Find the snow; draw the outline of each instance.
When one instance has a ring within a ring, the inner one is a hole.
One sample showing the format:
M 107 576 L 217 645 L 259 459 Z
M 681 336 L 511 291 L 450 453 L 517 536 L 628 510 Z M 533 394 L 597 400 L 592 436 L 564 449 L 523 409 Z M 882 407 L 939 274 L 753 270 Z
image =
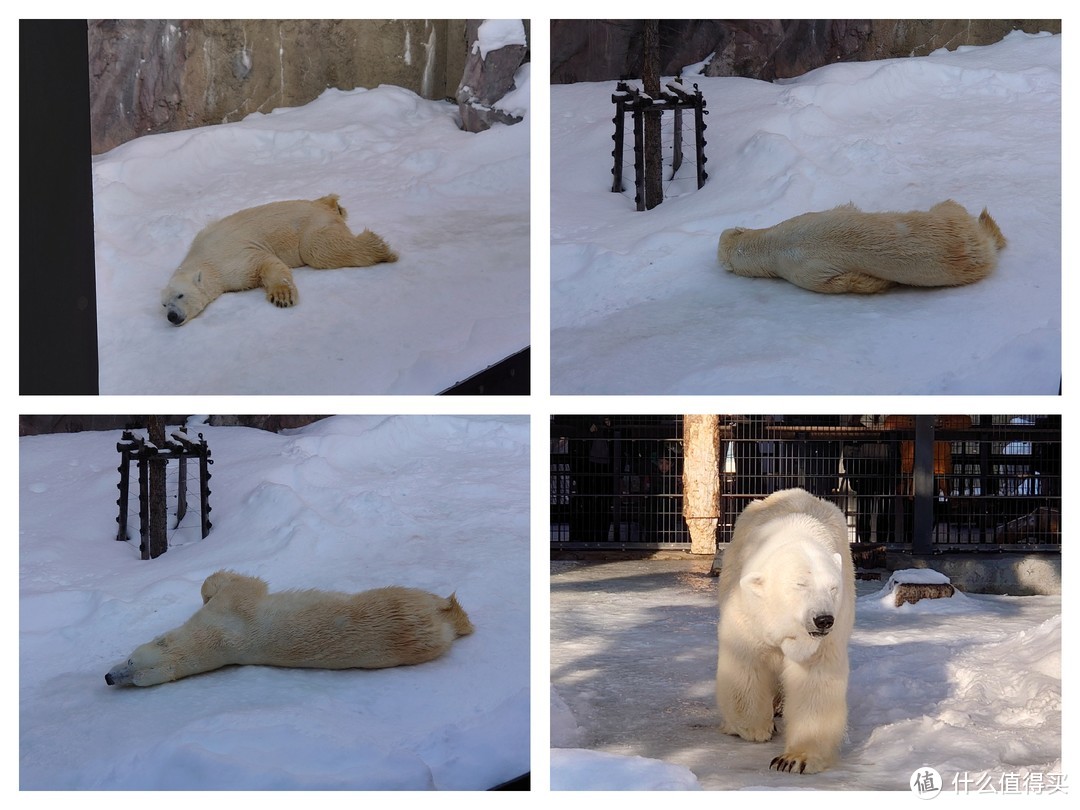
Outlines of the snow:
M 458 129 L 456 104 L 426 100 L 410 91 L 385 84 L 373 89 L 329 90 L 305 106 L 249 115 L 242 121 L 138 138 L 93 159 L 101 394 L 435 394 L 529 345 L 529 125 L 498 125 L 476 135 Z M 189 323 L 175 328 L 164 317 L 159 294 L 201 228 L 243 208 L 283 199 L 312 199 L 331 193 L 339 194 L 354 233 L 369 228 L 384 237 L 401 258 L 397 263 L 357 269 L 294 271 L 300 303 L 282 311 L 269 304 L 261 290 L 225 294 Z M 516 115 L 526 115 L 529 104 L 527 90 L 511 99 Z
M 479 51 L 482 59 L 486 59 L 489 52 L 511 45 L 518 45 L 525 46 L 527 42 L 524 24 L 521 19 L 497 20 L 486 20 L 478 26 L 477 39 L 472 45 L 473 52 Z
M 1057 394 L 1061 373 L 1061 36 L 1012 33 L 996 44 L 883 61 L 832 64 L 783 83 L 684 74 L 705 96 L 708 182 L 696 192 L 677 180 L 663 204 L 647 213 L 634 211 L 632 166 L 625 169 L 630 195 L 610 192 L 615 81 L 551 87 L 551 391 L 562 394 Z M 950 197 L 976 215 L 986 206 L 1010 241 L 993 276 L 973 286 L 950 289 L 898 289 L 876 296 L 830 296 L 808 292 L 781 280 L 739 278 L 721 270 L 716 258 L 718 236 L 728 226 L 767 227 L 798 214 L 852 202 L 864 210 L 924 210 Z
M 555 749 L 551 753 L 552 778 L 550 786 L 552 790 L 688 790 L 701 789 L 690 769 L 656 760 L 635 756 L 629 757 L 586 750 Z
M 635 759 L 640 757 L 692 772 L 697 779 L 681 786 L 708 789 L 906 790 L 913 771 L 930 765 L 943 776 L 945 792 L 974 792 L 977 783 L 1001 790 L 1013 776 L 1030 783 L 1062 774 L 1062 629 L 1060 596 L 1009 597 L 958 593 L 948 599 L 926 599 L 896 608 L 880 597 L 881 582 L 859 581 L 855 630 L 850 644 L 849 729 L 839 765 L 818 775 L 795 775 L 769 771 L 769 760 L 783 751 L 779 739 L 757 745 L 719 733 L 714 706 L 717 579 L 708 575 L 710 562 L 646 561 L 598 563 L 551 562 L 551 784 L 581 789 L 600 788 L 653 789 L 672 785 L 672 772 Z
M 510 780 L 530 770 L 529 516 L 529 427 L 527 417 L 363 417 L 334 417 L 280 435 L 249 428 L 197 426 L 211 448 L 211 533 L 199 539 L 197 499 L 166 554 L 150 562 L 139 559 L 137 522 L 133 542 L 115 542 L 119 430 L 20 438 L 19 642 L 20 786 L 24 789 L 482 789 Z M 371 671 L 232 667 L 150 688 L 109 688 L 103 674 L 140 644 L 182 623 L 201 606 L 199 587 L 206 576 L 223 567 L 263 577 L 274 591 L 293 587 L 353 591 L 397 583 L 457 597 L 477 628 L 441 658 L 423 665 Z
M 916 569 L 904 569 L 893 572 L 882 591 L 892 593 L 896 584 L 950 584 L 951 580 L 947 575 L 929 568 L 920 568 Z

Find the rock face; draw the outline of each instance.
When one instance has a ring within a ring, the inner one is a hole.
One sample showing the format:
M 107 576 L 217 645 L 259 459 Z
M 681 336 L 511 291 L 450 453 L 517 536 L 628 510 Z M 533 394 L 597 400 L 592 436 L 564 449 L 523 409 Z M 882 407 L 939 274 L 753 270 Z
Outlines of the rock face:
M 92 137 L 92 150 L 96 155 L 139 135 L 238 120 L 251 113 L 306 104 L 331 86 L 345 90 L 391 83 L 414 91 L 426 98 L 439 99 L 452 95 L 465 63 L 465 20 L 180 20 L 134 21 L 90 20 L 88 27 Z
M 498 108 L 498 102 L 515 87 L 515 74 L 527 56 L 524 25 L 520 26 L 522 43 L 509 42 L 491 50 L 484 50 L 480 27 L 487 21 L 479 20 L 468 20 L 466 26 L 466 41 L 470 44 L 465 66 L 457 92 L 457 99 L 464 129 L 471 132 L 484 131 L 496 122 L 510 124 L 520 122 L 522 118 Z
M 829 63 L 924 55 L 942 47 L 953 49 L 962 45 L 986 45 L 997 41 L 1012 30 L 1061 32 L 1061 20 L 660 20 L 661 69 L 664 76 L 677 75 L 681 69 L 715 55 L 705 72 L 708 76 L 737 76 L 769 80 L 793 77 Z M 551 82 L 603 81 L 641 76 L 642 22 L 611 20 L 553 20 L 551 24 Z

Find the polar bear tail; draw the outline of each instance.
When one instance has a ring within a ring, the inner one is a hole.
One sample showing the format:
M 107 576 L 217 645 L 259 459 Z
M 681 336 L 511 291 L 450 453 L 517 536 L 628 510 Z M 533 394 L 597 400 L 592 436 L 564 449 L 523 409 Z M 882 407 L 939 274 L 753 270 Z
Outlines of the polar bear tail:
M 461 607 L 456 599 L 456 593 L 452 593 L 445 601 L 445 605 L 440 609 L 445 613 L 455 629 L 457 636 L 463 636 L 468 635 L 474 632 L 474 628 L 466 613 Z
M 329 194 L 314 201 L 315 204 L 320 205 L 339 215 L 344 219 L 347 218 L 347 211 L 339 203 L 339 195 L 335 194 Z
M 994 220 L 989 214 L 985 207 L 979 217 L 979 226 L 993 238 L 998 250 L 1002 249 L 1006 246 L 1007 241 Z

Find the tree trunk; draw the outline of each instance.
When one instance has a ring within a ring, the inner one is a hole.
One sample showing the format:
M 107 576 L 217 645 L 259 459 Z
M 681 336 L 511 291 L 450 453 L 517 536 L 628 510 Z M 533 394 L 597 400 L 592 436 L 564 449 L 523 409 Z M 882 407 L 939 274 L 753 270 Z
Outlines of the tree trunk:
M 651 209 L 663 202 L 663 174 L 661 137 L 662 113 L 658 110 L 644 113 L 645 209 Z M 644 93 L 655 99 L 660 95 L 660 71 L 659 20 L 646 20 L 644 24 L 643 43 L 643 64 L 642 75 Z
M 691 552 L 697 554 L 713 554 L 716 550 L 716 534 L 720 504 L 720 475 L 719 417 L 715 415 L 683 415 L 683 434 L 684 466 L 683 470 L 684 516 L 691 538 Z
M 164 457 L 150 459 L 149 467 L 149 523 L 148 546 L 144 558 L 154 559 L 167 551 L 166 467 L 167 462 Z M 166 437 L 165 420 L 164 416 L 149 416 L 148 421 L 148 437 L 151 444 L 160 449 L 165 446 Z

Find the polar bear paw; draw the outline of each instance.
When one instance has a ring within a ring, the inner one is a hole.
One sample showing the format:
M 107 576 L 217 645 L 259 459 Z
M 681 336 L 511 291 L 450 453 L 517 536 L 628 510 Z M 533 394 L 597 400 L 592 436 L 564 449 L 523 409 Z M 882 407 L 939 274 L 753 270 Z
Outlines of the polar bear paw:
M 771 740 L 775 732 L 775 726 L 771 719 L 767 725 L 752 726 L 748 725 L 737 725 L 729 723 L 724 723 L 721 728 L 722 733 L 740 737 L 745 740 L 753 742 L 765 742 Z
M 292 307 L 298 299 L 298 294 L 296 289 L 292 282 L 288 280 L 273 283 L 266 287 L 266 295 L 268 300 L 275 305 L 282 308 Z
M 770 764 L 770 768 L 778 771 L 803 774 L 810 774 L 822 771 L 828 767 L 828 763 L 821 758 L 806 754 L 785 752 L 785 753 L 772 759 Z

